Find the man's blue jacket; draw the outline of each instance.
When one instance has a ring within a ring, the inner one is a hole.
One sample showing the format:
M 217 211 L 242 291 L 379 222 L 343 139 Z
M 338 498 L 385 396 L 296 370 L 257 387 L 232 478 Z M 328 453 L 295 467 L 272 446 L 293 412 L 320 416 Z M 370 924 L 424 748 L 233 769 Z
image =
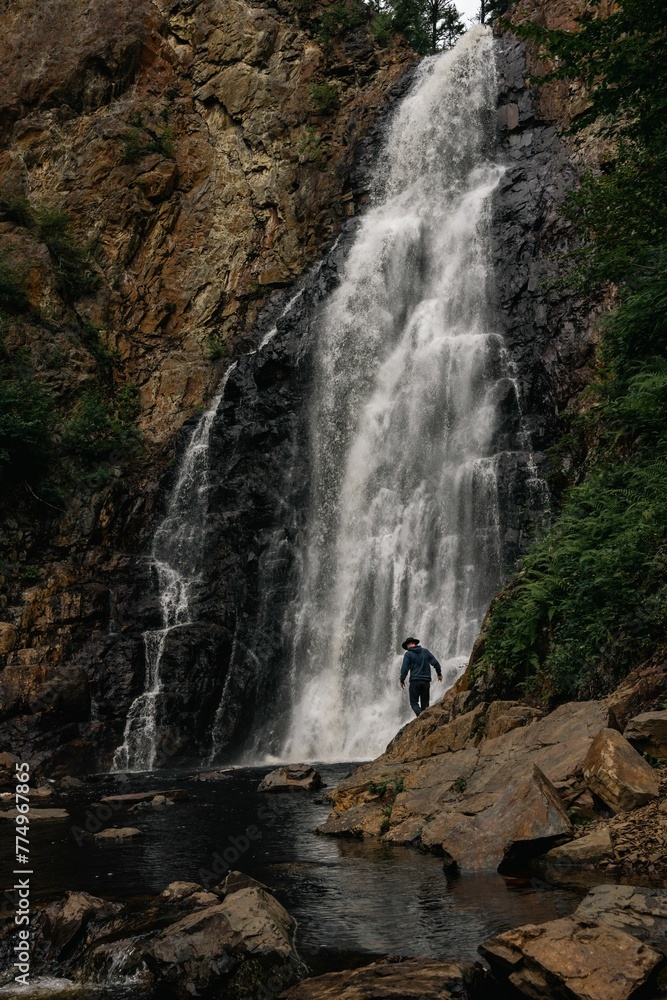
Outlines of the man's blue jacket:
M 427 649 L 420 646 L 415 646 L 406 651 L 403 659 L 400 676 L 400 681 L 404 682 L 409 671 L 411 681 L 431 681 L 431 666 L 435 668 L 438 677 L 442 676 L 441 666 L 433 654 Z

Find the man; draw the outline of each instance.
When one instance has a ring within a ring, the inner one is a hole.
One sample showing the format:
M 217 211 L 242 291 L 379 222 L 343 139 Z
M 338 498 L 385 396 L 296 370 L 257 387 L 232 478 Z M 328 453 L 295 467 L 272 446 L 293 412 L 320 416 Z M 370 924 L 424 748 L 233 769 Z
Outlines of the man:
M 419 640 L 413 637 L 408 637 L 402 644 L 402 648 L 406 651 L 404 656 L 400 674 L 400 686 L 404 689 L 406 676 L 410 673 L 409 692 L 409 698 L 411 707 L 417 717 L 430 703 L 431 666 L 435 668 L 440 683 L 443 678 L 440 664 L 429 650 L 419 645 Z

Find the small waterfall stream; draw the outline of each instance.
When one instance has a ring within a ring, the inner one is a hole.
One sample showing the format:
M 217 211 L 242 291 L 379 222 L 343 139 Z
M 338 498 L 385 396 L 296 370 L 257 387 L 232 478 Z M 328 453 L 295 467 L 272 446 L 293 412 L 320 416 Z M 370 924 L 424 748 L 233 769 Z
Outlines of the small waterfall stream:
M 145 663 L 145 690 L 131 703 L 126 722 L 123 741 L 114 754 L 113 769 L 119 771 L 137 771 L 152 770 L 157 757 L 162 687 L 161 668 L 166 639 L 171 631 L 192 621 L 192 594 L 201 577 L 202 557 L 208 500 L 209 440 L 212 426 L 224 393 L 226 383 L 236 363 L 232 363 L 227 370 L 218 392 L 195 426 L 182 457 L 165 515 L 154 535 L 150 557 L 156 578 L 162 622 L 161 628 L 144 631 Z
M 299 591 L 287 614 L 286 631 L 292 638 L 287 733 L 269 722 L 255 744 L 284 759 L 347 760 L 376 756 L 411 714 L 398 686 L 400 641 L 412 632 L 440 658 L 450 685 L 465 664 L 487 605 L 501 583 L 506 559 L 499 482 L 501 472 L 525 483 L 536 478 L 522 426 L 517 380 L 502 338 L 493 325 L 489 226 L 492 193 L 504 169 L 489 159 L 496 99 L 493 41 L 489 30 L 477 27 L 466 34 L 453 51 L 423 62 L 414 85 L 393 119 L 377 171 L 374 204 L 363 219 L 339 288 L 331 295 L 320 321 L 310 419 L 311 499 L 301 557 L 304 567 Z

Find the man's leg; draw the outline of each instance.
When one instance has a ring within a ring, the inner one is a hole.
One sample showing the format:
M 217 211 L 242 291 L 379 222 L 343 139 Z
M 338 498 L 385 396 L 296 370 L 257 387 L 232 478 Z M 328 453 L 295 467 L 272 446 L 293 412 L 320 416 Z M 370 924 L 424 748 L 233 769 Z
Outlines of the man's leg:
M 430 703 L 430 682 L 424 680 L 421 684 L 420 700 L 421 704 L 421 710 L 428 708 Z
M 411 708 L 417 717 L 420 713 L 421 709 L 420 704 L 421 687 L 419 681 L 410 681 L 409 686 L 409 699 Z

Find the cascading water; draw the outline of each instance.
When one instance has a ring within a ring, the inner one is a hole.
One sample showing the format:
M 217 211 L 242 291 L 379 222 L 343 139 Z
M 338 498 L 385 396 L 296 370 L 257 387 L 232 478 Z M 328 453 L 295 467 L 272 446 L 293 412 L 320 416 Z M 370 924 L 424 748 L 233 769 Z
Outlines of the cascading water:
M 493 42 L 489 30 L 479 27 L 469 31 L 453 50 L 423 63 L 413 87 L 393 118 L 376 176 L 374 204 L 363 219 L 339 286 L 326 304 L 319 327 L 310 418 L 311 497 L 303 548 L 300 590 L 285 622 L 292 641 L 288 732 L 269 722 L 254 745 L 283 759 L 343 760 L 367 758 L 379 753 L 411 714 L 398 684 L 400 640 L 412 632 L 440 658 L 450 684 L 466 661 L 488 602 L 501 584 L 506 555 L 498 476 L 523 464 L 525 480 L 535 479 L 522 430 L 517 384 L 503 340 L 493 327 L 489 225 L 492 193 L 504 170 L 488 159 L 496 96 Z
M 114 754 L 113 769 L 120 771 L 152 770 L 155 765 L 161 721 L 160 714 L 162 689 L 161 668 L 166 641 L 170 632 L 192 621 L 192 602 L 193 592 L 201 578 L 203 548 L 208 498 L 209 441 L 212 425 L 222 398 L 227 380 L 236 363 L 229 368 L 215 398 L 196 424 L 182 458 L 165 516 L 156 531 L 152 542 L 151 561 L 156 575 L 162 622 L 162 628 L 144 631 L 146 673 L 145 690 L 130 706 L 126 722 L 123 741 Z

